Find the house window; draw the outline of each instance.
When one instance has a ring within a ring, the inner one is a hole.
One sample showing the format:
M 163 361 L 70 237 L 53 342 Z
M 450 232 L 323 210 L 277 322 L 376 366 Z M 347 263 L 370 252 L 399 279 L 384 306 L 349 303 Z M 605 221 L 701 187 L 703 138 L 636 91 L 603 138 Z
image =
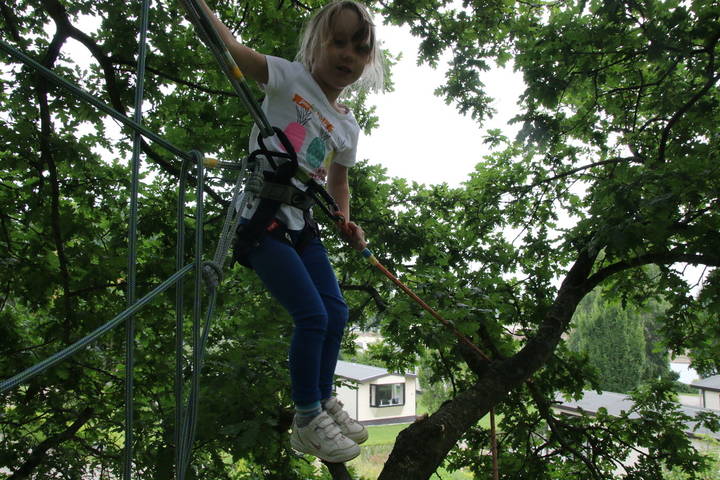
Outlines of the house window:
M 399 383 L 397 384 L 384 384 L 382 385 L 370 384 L 370 407 L 381 407 L 400 406 L 405 404 L 405 383 Z

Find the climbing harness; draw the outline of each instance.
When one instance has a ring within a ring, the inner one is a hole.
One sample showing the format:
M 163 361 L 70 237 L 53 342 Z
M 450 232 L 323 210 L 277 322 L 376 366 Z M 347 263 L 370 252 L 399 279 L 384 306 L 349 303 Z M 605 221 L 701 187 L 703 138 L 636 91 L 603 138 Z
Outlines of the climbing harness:
M 248 175 L 244 192 L 246 197 L 251 196 L 253 202 L 257 201 L 257 208 L 250 219 L 242 222 L 236 228 L 235 243 L 233 251 L 233 259 L 245 266 L 250 267 L 246 256 L 259 242 L 263 235 L 270 234 L 289 241 L 289 236 L 277 219 L 276 215 L 282 204 L 291 205 L 306 212 L 312 207 L 315 200 L 290 182 L 298 171 L 297 155 L 290 141 L 280 129 L 274 128 L 275 133 L 286 152 L 271 151 L 267 149 L 262 135 L 258 134 L 258 142 L 259 148 L 250 154 L 247 161 Z M 272 170 L 262 170 L 261 157 L 266 159 Z M 237 208 L 231 203 L 230 208 Z
M 307 193 L 323 211 L 327 215 L 342 229 L 345 220 L 335 202 L 325 189 L 315 182 L 298 167 L 295 150 L 282 131 L 274 127 L 270 127 L 265 115 L 256 102 L 252 100 L 248 87 L 243 75 L 212 24 L 205 12 L 195 4 L 195 0 L 181 0 L 185 6 L 192 22 L 215 55 L 246 105 L 258 124 L 260 131 L 258 138 L 259 149 L 251 154 L 247 164 L 256 163 L 258 155 L 264 155 L 275 169 L 274 176 L 269 182 L 262 183 L 262 179 L 257 172 L 250 176 L 245 191 L 256 193 L 261 199 L 258 209 L 248 224 L 235 226 L 236 231 L 240 226 L 240 234 L 236 249 L 235 259 L 245 264 L 243 257 L 264 232 L 268 231 L 274 221 L 275 215 L 281 203 L 291 204 L 295 201 L 304 203 L 303 197 L 293 190 L 289 184 L 291 177 L 296 177 L 307 186 Z M 469 347 L 483 359 L 489 361 L 489 357 L 465 335 L 460 332 L 453 324 L 441 316 L 380 263 L 370 249 L 366 248 L 361 252 L 364 257 L 424 309 L 453 333 L 461 342 Z M 262 138 L 273 134 L 277 135 L 287 153 L 267 151 Z M 290 161 L 278 165 L 272 157 L 283 158 Z

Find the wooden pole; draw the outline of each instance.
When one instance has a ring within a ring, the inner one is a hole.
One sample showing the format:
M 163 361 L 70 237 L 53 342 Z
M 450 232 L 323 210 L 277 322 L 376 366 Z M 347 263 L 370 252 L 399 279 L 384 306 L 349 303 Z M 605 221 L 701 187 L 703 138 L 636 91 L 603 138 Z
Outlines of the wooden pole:
M 496 427 L 495 420 L 494 409 L 491 409 L 490 412 L 491 436 L 492 461 L 493 475 L 493 480 L 499 480 L 498 455 L 497 446 Z

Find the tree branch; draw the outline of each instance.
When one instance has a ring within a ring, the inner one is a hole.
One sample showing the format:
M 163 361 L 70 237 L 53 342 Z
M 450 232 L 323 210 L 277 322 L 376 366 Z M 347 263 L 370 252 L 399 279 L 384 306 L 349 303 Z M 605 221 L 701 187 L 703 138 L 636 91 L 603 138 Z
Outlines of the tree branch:
M 36 447 L 33 450 L 27 458 L 24 464 L 14 471 L 8 480 L 18 480 L 30 478 L 35 469 L 40 465 L 45 458 L 48 451 L 54 448 L 73 437 L 92 417 L 94 413 L 94 408 L 86 407 L 72 424 L 59 434 L 49 436 Z
M 579 172 L 600 166 L 622 163 L 630 162 L 634 161 L 641 164 L 644 163 L 643 159 L 636 156 L 630 157 L 617 157 L 581 166 L 575 168 L 556 175 L 552 177 L 539 181 L 527 186 L 522 186 L 515 189 L 517 191 L 525 192 L 544 184 L 552 182 L 575 174 Z
M 333 463 L 322 461 L 330 473 L 333 480 L 353 480 L 348 471 L 346 467 L 345 463 Z
M 538 409 L 538 413 L 545 419 L 551 431 L 563 448 L 570 452 L 582 461 L 593 478 L 598 479 L 602 478 L 601 472 L 599 472 L 592 461 L 586 457 L 583 453 L 574 447 L 571 443 L 567 441 L 550 408 L 550 403 L 533 383 L 529 382 L 526 385 Z
M 701 90 L 700 90 L 684 105 L 673 115 L 666 125 L 662 132 L 658 154 L 658 163 L 665 163 L 665 155 L 670 132 L 674 126 L 720 79 L 720 75 L 716 75 L 711 77 L 710 77 Z
M 41 125 L 40 140 L 40 156 L 43 164 L 47 166 L 49 176 L 51 193 L 50 198 L 51 207 L 50 214 L 51 233 L 58 258 L 59 266 L 60 282 L 62 286 L 65 324 L 63 330 L 65 343 L 70 343 L 70 335 L 72 331 L 73 321 L 72 302 L 70 296 L 70 277 L 68 261 L 65 252 L 60 215 L 60 190 L 58 172 L 54 157 L 52 153 L 51 139 L 53 134 L 53 129 L 48 100 L 48 88 L 47 81 L 42 77 L 38 75 L 36 84 L 37 94 L 37 100 L 40 107 L 40 121 Z M 58 29 L 45 54 L 42 63 L 48 68 L 52 68 L 67 37 L 64 32 Z
M 677 111 L 668 122 L 663 131 L 661 137 L 658 155 L 658 163 L 665 163 L 665 155 L 670 132 L 674 126 L 720 79 L 720 74 L 714 76 L 715 70 L 715 57 L 714 52 L 715 46 L 720 39 L 720 33 L 716 33 L 712 39 L 708 44 L 706 48 L 709 58 L 707 69 L 707 73 L 708 79 L 704 86 L 690 98 L 691 99 Z
M 704 255 L 698 254 L 689 254 L 677 250 L 647 254 L 639 256 L 633 259 L 620 261 L 601 269 L 587 279 L 586 283 L 590 291 L 605 280 L 613 275 L 626 270 L 650 264 L 656 264 L 667 265 L 679 262 L 693 264 L 720 267 L 720 256 L 709 254 Z
M 362 291 L 368 294 L 374 301 L 378 309 L 382 311 L 387 309 L 387 305 L 382 297 L 378 291 L 374 288 L 368 285 L 355 285 L 351 284 L 341 283 L 339 287 L 343 290 L 347 290 Z
M 0 12 L 2 16 L 5 21 L 6 27 L 10 34 L 10 35 L 15 42 L 19 43 L 23 40 L 19 33 L 17 17 L 14 14 L 11 8 L 10 9 L 4 1 L 0 0 Z
M 150 72 L 159 77 L 164 78 L 178 84 L 182 85 L 213 95 L 218 95 L 230 97 L 237 97 L 236 92 L 225 90 L 219 90 L 205 87 L 197 83 L 188 81 L 168 74 L 161 70 L 156 69 L 150 66 L 146 66 L 146 71 Z M 113 57 L 111 60 L 114 64 L 129 67 L 136 67 L 137 62 L 129 60 Z M 131 72 L 129 68 L 127 72 Z

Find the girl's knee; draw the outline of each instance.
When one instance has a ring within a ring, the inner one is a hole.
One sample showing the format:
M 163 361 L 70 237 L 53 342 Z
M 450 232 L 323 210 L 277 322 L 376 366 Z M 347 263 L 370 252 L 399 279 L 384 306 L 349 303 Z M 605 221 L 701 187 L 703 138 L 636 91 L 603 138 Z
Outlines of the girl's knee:
M 315 313 L 317 314 L 295 317 L 294 320 L 295 329 L 300 331 L 309 332 L 322 333 L 323 335 L 327 333 L 330 323 L 328 314 L 323 313 Z
M 349 319 L 349 309 L 346 303 L 343 301 L 336 304 L 333 309 L 329 312 L 328 327 L 328 333 L 340 337 L 342 337 L 344 330 Z

